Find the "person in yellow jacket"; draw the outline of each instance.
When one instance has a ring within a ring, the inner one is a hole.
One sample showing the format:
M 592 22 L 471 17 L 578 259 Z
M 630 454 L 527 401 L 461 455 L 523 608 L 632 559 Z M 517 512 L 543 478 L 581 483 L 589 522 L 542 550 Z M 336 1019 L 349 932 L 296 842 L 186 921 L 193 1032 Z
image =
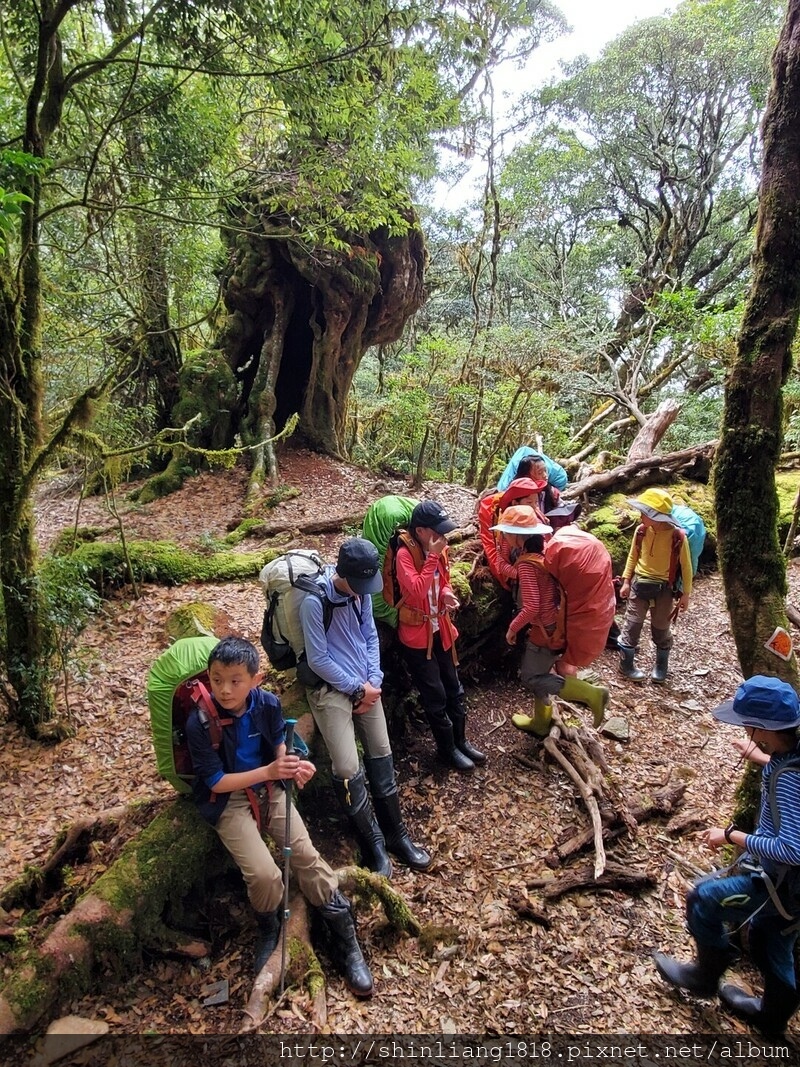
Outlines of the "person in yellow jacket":
M 692 561 L 686 533 L 672 514 L 673 502 L 669 492 L 660 488 L 648 488 L 637 498 L 629 499 L 627 503 L 641 513 L 642 519 L 634 535 L 624 570 L 620 597 L 627 601 L 626 615 L 618 643 L 621 674 L 640 684 L 646 676 L 635 664 L 635 655 L 643 626 L 649 611 L 652 638 L 656 648 L 656 662 L 650 678 L 656 684 L 663 684 L 666 680 L 670 652 L 673 642 L 671 623 L 674 614 L 687 608 L 692 589 Z

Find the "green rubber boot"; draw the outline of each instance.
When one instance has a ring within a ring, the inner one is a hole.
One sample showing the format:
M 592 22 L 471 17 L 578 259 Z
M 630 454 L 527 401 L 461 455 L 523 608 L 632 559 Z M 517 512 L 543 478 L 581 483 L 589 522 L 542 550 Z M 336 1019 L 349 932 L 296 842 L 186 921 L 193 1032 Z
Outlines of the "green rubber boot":
M 512 715 L 512 722 L 514 726 L 524 732 L 531 733 L 543 738 L 547 736 L 550 730 L 552 714 L 552 705 L 536 697 L 534 704 L 534 717 L 518 714 Z
M 596 729 L 602 724 L 610 695 L 607 688 L 594 685 L 569 674 L 564 679 L 564 684 L 558 695 L 568 700 L 583 704 L 589 707 L 593 714 L 593 724 Z

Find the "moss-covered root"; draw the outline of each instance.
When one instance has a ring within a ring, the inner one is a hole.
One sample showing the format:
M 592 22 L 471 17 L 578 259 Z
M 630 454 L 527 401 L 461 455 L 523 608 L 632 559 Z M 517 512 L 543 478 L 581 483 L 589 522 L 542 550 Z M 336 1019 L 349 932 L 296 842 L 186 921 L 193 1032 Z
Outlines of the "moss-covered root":
M 380 902 L 387 919 L 394 928 L 411 936 L 418 936 L 422 927 L 403 897 L 396 891 L 385 877 L 360 867 L 353 866 L 341 869 L 336 872 L 340 888 L 349 895 L 369 903 Z
M 289 945 L 289 980 L 294 984 L 302 984 L 306 989 L 312 1004 L 312 1021 L 316 1029 L 320 1030 L 327 1022 L 326 980 L 320 961 L 309 942 L 293 939 Z
M 158 815 L 135 839 L 129 841 L 114 864 L 68 914 L 59 921 L 42 943 L 20 951 L 10 978 L 0 994 L 0 1035 L 30 1030 L 60 1004 L 89 990 L 96 969 L 125 974 L 139 959 L 143 946 L 158 947 L 166 935 L 160 918 L 169 903 L 178 906 L 191 887 L 218 873 L 225 861 L 215 834 L 197 815 L 193 806 L 178 800 Z

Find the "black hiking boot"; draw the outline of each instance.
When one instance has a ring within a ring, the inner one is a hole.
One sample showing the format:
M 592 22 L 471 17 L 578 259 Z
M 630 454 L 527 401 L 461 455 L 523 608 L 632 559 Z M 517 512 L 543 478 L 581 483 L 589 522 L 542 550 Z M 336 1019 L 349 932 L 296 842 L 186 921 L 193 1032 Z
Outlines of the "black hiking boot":
M 346 983 L 351 992 L 360 997 L 370 997 L 373 992 L 373 979 L 358 943 L 354 918 L 350 902 L 339 890 L 335 890 L 329 903 L 316 909 L 326 926 L 332 943 L 332 953 Z
M 729 965 L 737 956 L 732 948 L 722 949 L 714 948 L 697 944 L 697 960 L 687 963 L 681 963 L 672 957 L 660 952 L 654 953 L 653 957 L 657 971 L 667 982 L 676 987 L 701 996 L 711 996 L 716 994 L 720 979 Z
M 455 745 L 453 724 L 449 720 L 447 724 L 438 723 L 431 727 L 437 747 L 437 753 L 439 760 L 448 766 L 461 772 L 469 773 L 475 770 L 475 763 Z
M 767 1036 L 781 1037 L 784 1033 L 787 1023 L 800 1004 L 800 993 L 773 974 L 767 973 L 764 979 L 764 993 L 762 997 L 749 996 L 742 988 L 730 983 L 724 984 L 719 991 L 720 1000 L 725 1007 Z
M 365 760 L 365 765 L 371 788 L 373 805 L 377 821 L 384 836 L 387 850 L 401 862 L 414 870 L 426 870 L 433 861 L 428 851 L 414 844 L 402 817 L 393 761 L 393 756 L 389 756 Z
M 635 648 L 618 643 L 618 647 L 620 655 L 620 671 L 624 677 L 637 683 L 642 683 L 645 679 L 645 673 L 635 666 L 634 658 L 635 656 Z
M 348 816 L 360 842 L 363 862 L 371 870 L 390 879 L 392 872 L 392 864 L 387 852 L 383 834 L 378 824 L 368 793 L 364 768 L 360 766 L 357 773 L 352 779 L 344 780 L 333 776 L 332 780 L 335 794 L 341 806 Z
M 258 975 L 277 946 L 280 934 L 282 911 L 280 907 L 271 912 L 256 913 L 259 931 L 255 951 L 254 970 Z
M 651 681 L 655 684 L 661 685 L 665 683 L 667 678 L 669 655 L 671 650 L 658 648 L 656 650 L 656 662 L 651 674 Z
M 471 744 L 466 738 L 466 724 L 467 718 L 466 709 L 462 706 L 457 709 L 453 708 L 448 709 L 448 714 L 452 722 L 455 748 L 463 754 L 477 766 L 485 764 L 487 760 L 486 755 Z

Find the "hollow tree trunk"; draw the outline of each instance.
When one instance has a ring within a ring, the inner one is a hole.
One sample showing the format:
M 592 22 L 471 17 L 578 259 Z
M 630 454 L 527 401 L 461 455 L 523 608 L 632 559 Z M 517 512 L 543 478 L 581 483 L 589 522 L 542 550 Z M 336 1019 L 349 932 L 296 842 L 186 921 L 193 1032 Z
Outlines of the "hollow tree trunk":
M 796 331 L 800 301 L 800 0 L 789 0 L 786 18 L 773 59 L 773 78 L 763 125 L 764 148 L 752 289 L 746 306 L 735 359 L 726 387 L 722 438 L 716 457 L 715 493 L 720 562 L 733 633 L 744 675 L 760 672 L 779 675 L 797 683 L 795 658 L 787 664 L 762 646 L 777 624 L 785 626 L 785 566 L 777 536 L 778 501 L 775 485 L 775 469 L 780 456 L 782 433 L 782 387 L 791 368 L 791 346 Z

